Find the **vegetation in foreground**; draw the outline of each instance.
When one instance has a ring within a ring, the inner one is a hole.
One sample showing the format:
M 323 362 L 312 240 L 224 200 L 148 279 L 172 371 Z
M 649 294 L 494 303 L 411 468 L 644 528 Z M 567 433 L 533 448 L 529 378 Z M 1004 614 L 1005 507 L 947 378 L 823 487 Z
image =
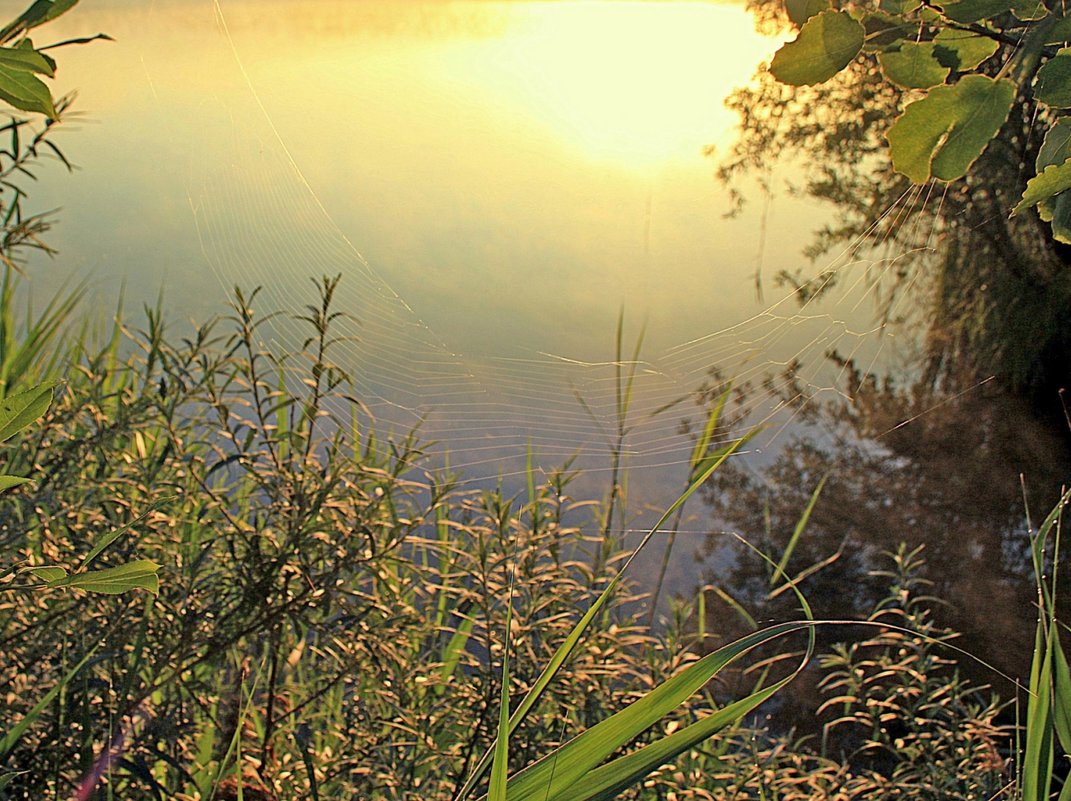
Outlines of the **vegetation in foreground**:
M 954 635 L 933 624 L 919 552 L 898 549 L 879 578 L 888 588 L 867 622 L 812 663 L 813 635 L 801 655 L 786 636 L 813 633 L 802 574 L 790 582 L 784 571 L 789 554 L 767 560 L 769 596 L 795 593 L 805 619 L 758 630 L 712 652 L 725 626 L 711 625 L 704 598 L 679 603 L 670 625 L 656 637 L 614 601 L 629 597 L 621 576 L 629 555 L 618 551 L 598 504 L 570 498 L 567 469 L 530 482 L 526 496 L 459 491 L 449 475 L 421 473 L 418 439 L 381 440 L 331 357 L 334 279 L 318 284 L 319 297 L 295 318 L 310 332 L 301 354 L 263 352 L 254 295 L 235 292 L 231 313 L 183 337 L 171 336 L 159 309 L 147 309 L 140 330 L 118 323 L 99 348 L 72 315 L 76 299 L 59 299 L 40 316 L 17 323 L 12 312 L 15 256 L 48 226 L 25 227 L 16 193 L 8 208 L 0 356 L 5 404 L 32 395 L 6 452 L 13 491 L 0 511 L 0 554 L 14 569 L 0 573 L 0 798 L 458 798 L 483 792 L 491 799 L 683 798 L 1049 798 L 1057 749 L 1071 745 L 1071 677 L 1060 646 L 1054 591 L 1061 503 L 1035 535 L 1033 555 L 1041 609 L 1023 728 L 1000 724 L 1001 703 L 990 691 L 962 680 L 946 641 Z M 32 91 L 2 96 L 17 107 L 58 118 L 63 108 L 32 81 L 56 67 L 24 34 L 74 5 L 60 0 L 40 0 L 0 34 L 0 55 Z M 802 670 L 821 671 L 820 736 L 802 739 L 777 729 L 778 689 Z M 108 592 L 60 566 L 78 559 L 113 577 L 129 564 L 153 565 L 142 592 Z M 732 450 L 710 459 L 701 437 L 692 493 Z M 37 424 L 24 428 L 42 411 L 52 375 L 63 375 L 65 388 Z M 736 659 L 775 641 L 779 652 L 742 670 Z M 47 142 L 48 125 L 27 152 Z M 767 718 L 754 711 L 768 697 Z

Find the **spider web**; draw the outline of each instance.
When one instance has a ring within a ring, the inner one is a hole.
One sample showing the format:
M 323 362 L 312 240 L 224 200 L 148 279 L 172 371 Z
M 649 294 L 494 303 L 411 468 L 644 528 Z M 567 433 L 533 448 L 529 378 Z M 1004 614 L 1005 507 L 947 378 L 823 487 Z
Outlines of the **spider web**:
M 735 220 L 722 217 L 729 204 L 700 149 L 711 137 L 694 132 L 690 159 L 625 163 L 629 143 L 610 143 L 610 155 L 572 155 L 535 116 L 524 116 L 501 89 L 495 113 L 464 76 L 465 46 L 490 55 L 512 92 L 524 75 L 508 40 L 517 14 L 539 16 L 541 4 L 265 2 L 159 1 L 146 6 L 91 9 L 63 21 L 74 33 L 97 24 L 120 40 L 117 68 L 97 46 L 73 52 L 64 65 L 91 116 L 67 145 L 83 171 L 44 180 L 41 194 L 69 199 L 57 243 L 77 268 L 125 274 L 128 296 L 150 299 L 162 282 L 168 307 L 195 318 L 222 311 L 228 286 L 262 286 L 258 308 L 297 311 L 316 301 L 313 280 L 341 273 L 335 308 L 345 313 L 333 359 L 348 370 L 379 434 L 403 435 L 417 426 L 426 455 L 418 470 L 450 465 L 465 486 L 522 486 L 527 462 L 546 472 L 568 462 L 595 488 L 609 481 L 612 449 L 621 447 L 634 511 L 664 506 L 685 484 L 692 441 L 681 422 L 702 420 L 696 394 L 717 375 L 751 387 L 752 407 L 745 425 L 766 427 L 739 457 L 761 465 L 798 426 L 799 408 L 846 393 L 844 368 L 826 357 L 833 351 L 872 372 L 893 369 L 914 344 L 877 311 L 874 289 L 907 253 L 885 253 L 880 242 L 865 239 L 821 267 L 838 285 L 820 300 L 802 302 L 796 291 L 772 287 L 770 274 L 807 265 L 800 251 L 828 212 L 787 196 L 752 204 Z M 282 315 L 272 322 L 270 348 L 298 351 L 307 329 Z M 940 199 L 918 190 L 887 214 Z M 109 189 L 104 178 L 120 164 L 122 189 Z M 602 14 L 622 13 L 625 4 L 605 3 Z M 891 318 L 913 310 L 893 305 Z M 316 44 L 298 47 L 299 33 Z M 694 98 L 718 107 L 718 97 Z M 623 319 L 620 348 L 614 333 Z

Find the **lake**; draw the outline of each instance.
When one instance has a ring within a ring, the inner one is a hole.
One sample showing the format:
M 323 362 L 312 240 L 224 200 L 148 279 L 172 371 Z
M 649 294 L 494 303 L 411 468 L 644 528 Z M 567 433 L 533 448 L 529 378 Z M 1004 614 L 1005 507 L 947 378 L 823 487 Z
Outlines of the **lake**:
M 681 422 L 702 416 L 692 398 L 713 371 L 754 389 L 750 421 L 768 424 L 741 460 L 752 471 L 769 463 L 793 434 L 810 429 L 783 400 L 785 367 L 796 365 L 805 407 L 843 396 L 843 368 L 824 357 L 835 350 L 880 373 L 912 351 L 878 320 L 867 276 L 877 261 L 837 263 L 842 288 L 821 302 L 802 305 L 771 276 L 809 264 L 801 252 L 830 210 L 778 189 L 766 197 L 758 178 L 778 188 L 792 170 L 783 166 L 742 185 L 749 202 L 734 218 L 728 189 L 714 178 L 719 156 L 733 145 L 735 118 L 722 103 L 780 43 L 759 35 L 741 5 L 732 3 L 273 0 L 160 0 L 85 4 L 51 27 L 54 38 L 106 32 L 116 39 L 61 51 L 58 87 L 78 90 L 77 115 L 57 139 L 78 169 L 47 168 L 30 191 L 34 208 L 63 207 L 49 241 L 60 255 L 35 261 L 29 271 L 39 299 L 72 279 L 88 278 L 100 314 L 116 306 L 121 287 L 128 316 L 160 296 L 175 325 L 225 312 L 229 288 L 262 286 L 259 307 L 297 312 L 316 298 L 312 280 L 341 273 L 337 308 L 347 314 L 335 358 L 349 370 L 380 431 L 402 434 L 419 424 L 434 467 L 447 459 L 470 486 L 522 486 L 526 459 L 548 471 L 570 459 L 585 475 L 576 493 L 605 493 L 618 424 L 620 378 L 635 375 L 623 447 L 629 477 L 630 526 L 639 527 L 682 488 L 692 443 Z M 679 546 L 686 562 L 714 524 L 698 506 Z M 294 321 L 278 317 L 265 345 L 292 351 L 304 334 Z M 623 320 L 621 353 L 614 344 L 619 317 Z

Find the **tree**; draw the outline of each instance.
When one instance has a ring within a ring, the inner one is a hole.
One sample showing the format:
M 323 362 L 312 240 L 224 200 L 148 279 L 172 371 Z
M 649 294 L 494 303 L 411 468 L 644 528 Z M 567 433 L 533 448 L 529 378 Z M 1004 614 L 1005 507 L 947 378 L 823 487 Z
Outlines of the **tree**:
M 781 49 L 755 86 L 737 92 L 730 102 L 741 116 L 743 137 L 718 172 L 728 182 L 747 169 L 764 169 L 781 154 L 804 157 L 803 192 L 836 204 L 838 220 L 818 233 L 807 254 L 814 259 L 846 244 L 851 255 L 890 259 L 892 279 L 882 297 L 885 312 L 908 286 L 920 293 L 927 325 L 925 378 L 933 387 L 948 386 L 952 377 L 992 372 L 1005 387 L 1057 412 L 1056 392 L 1071 380 L 1071 122 L 1062 110 L 1071 104 L 1071 48 L 1059 48 L 1071 38 L 1071 21 L 1057 3 L 967 0 L 941 5 L 913 0 L 883 0 L 879 9 L 849 0 L 831 8 L 826 0 L 749 0 L 764 27 L 795 26 L 799 35 Z M 781 280 L 798 284 L 804 298 L 826 290 L 837 280 L 835 266 L 814 276 L 782 273 Z

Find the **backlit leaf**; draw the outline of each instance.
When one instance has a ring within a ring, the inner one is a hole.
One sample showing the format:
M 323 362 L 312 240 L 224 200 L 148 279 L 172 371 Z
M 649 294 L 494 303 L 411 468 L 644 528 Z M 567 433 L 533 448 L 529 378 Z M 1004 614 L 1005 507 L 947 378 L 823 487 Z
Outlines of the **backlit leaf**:
M 1071 107 L 1071 48 L 1064 48 L 1038 70 L 1034 91 L 1034 97 L 1052 107 L 1063 108 Z
M 935 44 L 931 43 L 921 43 L 905 42 L 899 50 L 880 53 L 878 59 L 885 76 L 894 83 L 906 88 L 929 88 L 943 83 L 950 71 L 949 67 L 942 65 L 934 55 Z
M 135 589 L 144 589 L 155 595 L 159 592 L 159 581 L 157 573 L 160 566 L 149 560 L 138 560 L 116 567 L 72 575 L 49 583 L 49 587 L 69 587 L 102 594 L 119 594 Z
M 53 78 L 55 74 L 55 62 L 50 58 L 32 49 L 32 43 L 31 46 L 10 48 L 6 47 L 0 47 L 0 65 L 13 69 L 42 74 Z
M 30 568 L 26 571 L 36 578 L 48 583 L 60 580 L 67 576 L 67 569 L 57 566 L 42 566 Z
M 31 424 L 43 415 L 52 401 L 53 391 L 58 382 L 48 382 L 9 396 L 0 401 L 0 443 Z
M 1018 214 L 1031 206 L 1035 205 L 1071 188 L 1071 161 L 1066 161 L 1060 164 L 1053 164 L 1048 166 L 1028 182 L 1022 198 L 1019 203 L 1013 211 L 1013 215 Z
M 864 30 L 862 25 L 845 12 L 829 10 L 810 18 L 802 28 L 796 40 L 781 47 L 775 55 L 770 70 L 776 79 L 784 83 L 797 86 L 818 84 L 831 78 L 851 62 L 861 49 L 864 41 Z
M 31 482 L 31 479 L 10 475 L 0 475 L 0 492 L 6 491 L 8 489 Z
M 1035 164 L 1035 169 L 1039 172 L 1051 165 L 1059 165 L 1071 158 L 1071 118 L 1060 118 L 1049 130 L 1039 151 Z
M 790 20 L 798 27 L 802 27 L 810 18 L 823 11 L 827 10 L 830 6 L 829 0 L 785 0 L 785 10 Z
M 1006 79 L 997 80 L 983 75 L 967 75 L 954 84 L 935 87 L 925 98 L 909 104 L 887 134 L 894 168 L 916 183 L 924 183 L 932 177 L 949 182 L 962 177 L 982 152 L 1007 118 L 1015 95 L 1015 83 Z
M 999 43 L 991 38 L 952 28 L 945 28 L 934 39 L 935 48 L 934 55 L 941 64 L 962 72 L 972 70 L 996 53 L 999 48 Z
M 880 0 L 879 5 L 880 10 L 889 14 L 902 15 L 910 14 L 916 10 L 922 5 L 921 0 Z

